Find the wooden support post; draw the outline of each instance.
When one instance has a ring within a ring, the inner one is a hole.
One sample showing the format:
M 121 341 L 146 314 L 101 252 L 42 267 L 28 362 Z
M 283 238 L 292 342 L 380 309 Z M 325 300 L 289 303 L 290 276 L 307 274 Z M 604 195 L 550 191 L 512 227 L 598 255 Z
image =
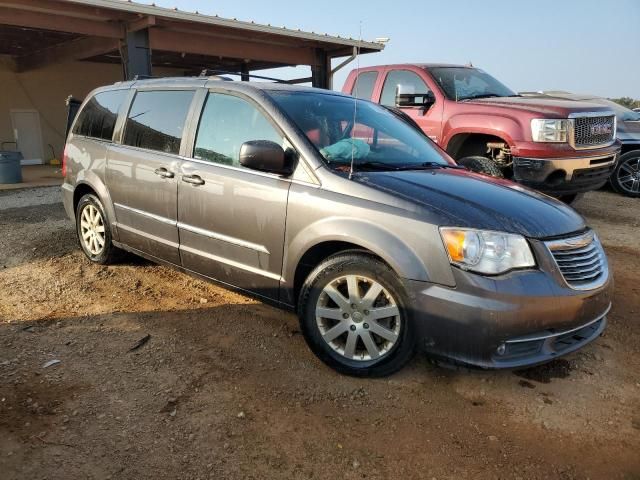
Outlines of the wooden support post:
M 145 28 L 139 30 L 127 32 L 125 44 L 121 47 L 121 53 L 125 79 L 129 80 L 133 79 L 137 76 L 152 76 L 151 55 L 151 50 L 149 44 L 149 29 Z
M 317 88 L 330 89 L 331 87 L 331 68 L 330 59 L 325 51 L 321 49 L 315 49 L 315 64 L 311 66 L 312 74 L 312 86 Z

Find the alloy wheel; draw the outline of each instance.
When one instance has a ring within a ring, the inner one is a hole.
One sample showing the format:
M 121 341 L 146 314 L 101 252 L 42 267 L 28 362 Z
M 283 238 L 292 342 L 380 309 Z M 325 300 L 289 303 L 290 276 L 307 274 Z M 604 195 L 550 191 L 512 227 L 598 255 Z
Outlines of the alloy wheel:
M 339 277 L 326 285 L 319 296 L 315 311 L 317 325 L 324 341 L 335 351 L 350 360 L 363 361 L 378 360 L 390 352 L 399 339 L 402 322 L 400 310 L 393 296 L 378 282 L 365 276 L 351 274 Z
M 81 216 L 80 228 L 81 232 L 81 239 L 86 249 L 93 255 L 99 255 L 103 250 L 106 242 L 104 221 L 100 210 L 91 204 L 87 204 L 82 211 Z
M 630 193 L 636 194 L 640 193 L 640 157 L 630 159 L 621 165 L 620 166 L 617 173 L 618 178 L 618 182 L 621 188 Z

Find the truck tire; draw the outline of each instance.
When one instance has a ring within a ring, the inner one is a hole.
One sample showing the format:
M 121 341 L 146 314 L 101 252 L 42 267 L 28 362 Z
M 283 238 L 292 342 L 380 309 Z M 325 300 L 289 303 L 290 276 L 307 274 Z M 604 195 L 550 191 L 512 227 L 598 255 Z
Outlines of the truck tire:
M 298 314 L 302 331 L 307 344 L 320 360 L 340 373 L 360 377 L 380 377 L 390 375 L 404 366 L 411 358 L 415 349 L 415 339 L 411 309 L 406 308 L 407 295 L 398 277 L 390 267 L 373 256 L 364 252 L 348 251 L 331 256 L 315 268 L 308 276 L 301 291 L 298 303 Z
M 640 197 L 640 150 L 633 150 L 622 155 L 619 159 L 617 165 L 612 174 L 609 181 L 613 189 L 618 193 L 631 197 Z
M 455 161 L 460 165 L 467 168 L 473 172 L 485 174 L 497 178 L 505 178 L 501 170 L 494 160 L 488 158 L 483 156 L 468 156 Z

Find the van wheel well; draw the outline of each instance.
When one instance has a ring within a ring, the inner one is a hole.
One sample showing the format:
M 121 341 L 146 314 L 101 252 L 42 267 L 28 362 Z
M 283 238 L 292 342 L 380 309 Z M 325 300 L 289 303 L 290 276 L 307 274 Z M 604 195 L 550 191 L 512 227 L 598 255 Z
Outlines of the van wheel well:
M 93 194 L 97 196 L 96 192 L 89 186 L 85 184 L 80 184 L 75 188 L 73 198 L 73 210 L 75 215 L 78 204 L 80 200 L 84 195 L 89 194 Z
M 384 260 L 374 253 L 369 250 L 358 245 L 347 242 L 337 241 L 328 241 L 316 245 L 307 250 L 298 263 L 294 277 L 294 301 L 297 305 L 299 295 L 303 285 L 308 276 L 314 268 L 327 258 L 338 253 L 342 253 L 348 251 L 356 251 L 362 253 L 367 253 L 388 265 Z
M 488 156 L 488 151 L 487 143 L 503 143 L 508 149 L 508 144 L 502 139 L 496 136 L 484 134 L 462 133 L 454 136 L 448 143 L 446 150 L 448 154 L 456 160 L 462 158 L 472 156 Z

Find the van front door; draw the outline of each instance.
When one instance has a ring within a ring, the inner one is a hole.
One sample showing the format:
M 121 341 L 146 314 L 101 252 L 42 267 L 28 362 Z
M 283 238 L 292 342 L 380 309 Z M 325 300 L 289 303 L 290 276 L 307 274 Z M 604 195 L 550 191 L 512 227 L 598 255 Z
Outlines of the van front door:
M 182 264 L 185 268 L 239 288 L 272 299 L 278 299 L 281 278 L 287 201 L 290 184 L 288 180 L 277 175 L 250 170 L 239 165 L 239 150 L 244 142 L 252 140 L 270 140 L 285 146 L 285 140 L 261 109 L 247 98 L 211 92 L 207 97 L 198 126 L 193 153 L 193 160 L 182 162 L 178 184 L 178 223 Z

